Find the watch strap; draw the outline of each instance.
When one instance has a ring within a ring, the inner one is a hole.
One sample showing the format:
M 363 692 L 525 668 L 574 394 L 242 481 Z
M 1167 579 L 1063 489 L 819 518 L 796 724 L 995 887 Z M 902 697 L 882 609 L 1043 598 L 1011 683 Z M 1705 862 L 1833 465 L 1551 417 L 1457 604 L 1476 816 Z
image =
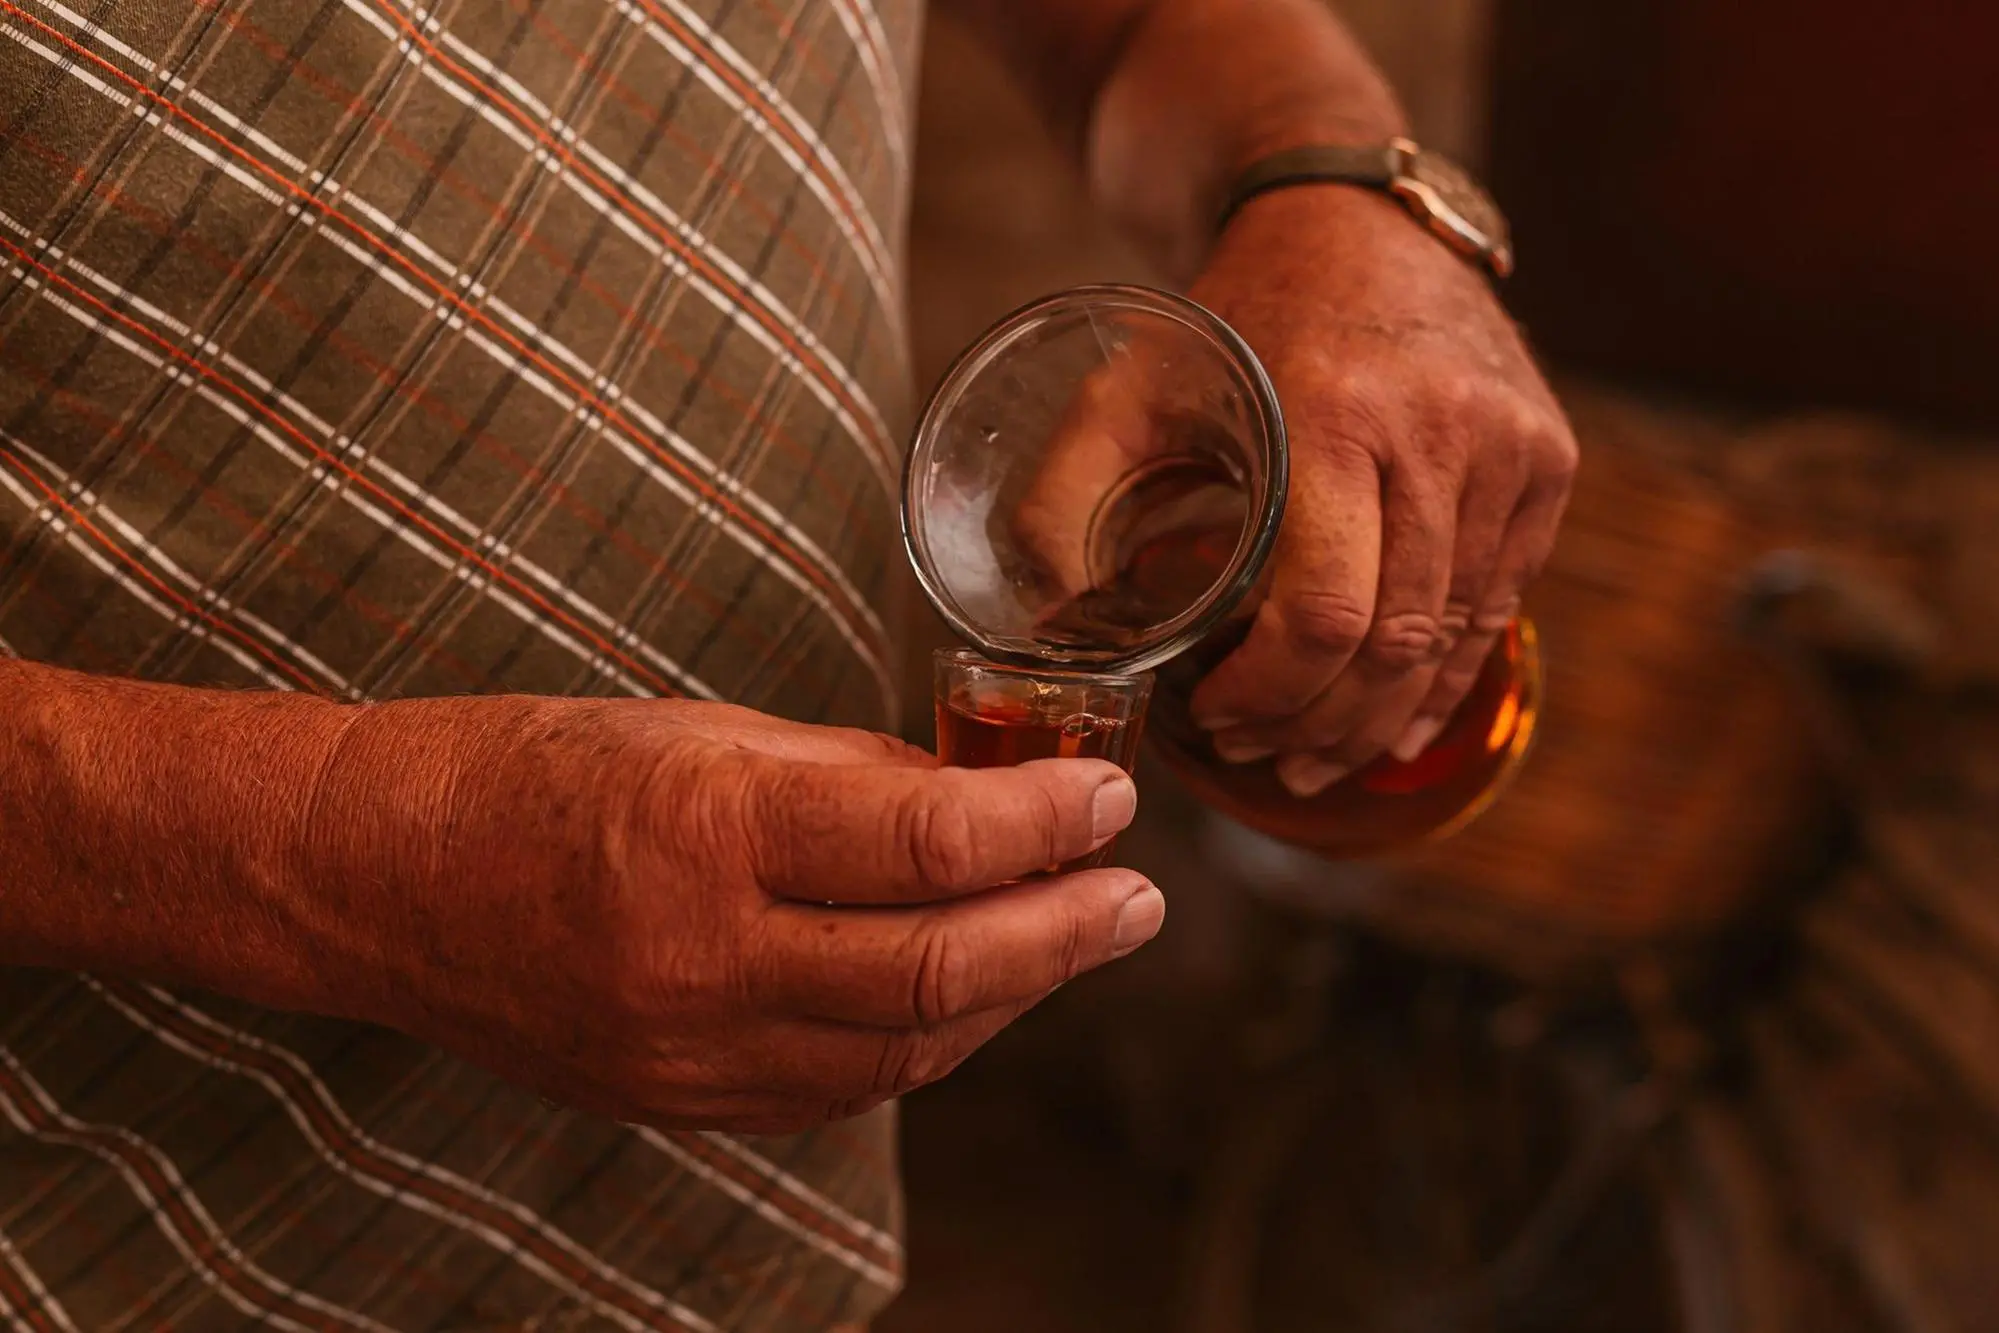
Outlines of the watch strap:
M 1307 146 L 1278 152 L 1257 160 L 1236 180 L 1217 222 L 1217 230 L 1224 229 L 1238 211 L 1251 200 L 1269 191 L 1301 184 L 1347 184 L 1388 191 L 1402 171 L 1406 148 L 1400 141 L 1390 144 L 1361 147 L 1339 146 Z

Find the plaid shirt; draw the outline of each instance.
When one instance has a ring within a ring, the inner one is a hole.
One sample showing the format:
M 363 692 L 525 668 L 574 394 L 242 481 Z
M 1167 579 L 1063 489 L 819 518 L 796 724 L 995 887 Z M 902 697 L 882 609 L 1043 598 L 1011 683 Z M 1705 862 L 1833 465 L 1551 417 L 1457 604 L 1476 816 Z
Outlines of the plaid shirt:
M 802 719 L 893 728 L 896 656 L 883 605 L 897 551 L 892 495 L 909 400 L 899 268 L 919 0 L 460 0 L 430 12 L 410 0 L 0 0 L 0 651 L 89 670 L 200 684 L 309 690 L 351 699 L 491 691 L 717 697 Z M 555 1328 L 804 1330 L 866 1320 L 896 1289 L 902 1260 L 891 1112 L 780 1141 L 634 1129 L 562 1111 L 394 1033 L 113 980 L 0 969 L 0 1321 L 22 1330 Z

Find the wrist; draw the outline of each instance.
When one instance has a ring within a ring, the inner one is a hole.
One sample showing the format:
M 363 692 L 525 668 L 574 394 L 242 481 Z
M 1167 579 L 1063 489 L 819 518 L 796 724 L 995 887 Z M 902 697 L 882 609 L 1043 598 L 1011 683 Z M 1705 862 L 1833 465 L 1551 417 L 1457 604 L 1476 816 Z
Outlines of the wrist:
M 1250 7 L 1228 0 L 1185 0 L 1155 5 L 1095 100 L 1089 127 L 1088 169 L 1094 191 L 1122 226 L 1150 250 L 1178 281 L 1190 278 L 1214 240 L 1214 220 L 1241 171 L 1270 154 L 1316 144 L 1371 145 L 1408 134 L 1408 120 L 1386 79 L 1319 0 L 1270 0 Z
M 295 936 L 320 985 L 336 992 L 341 1014 L 412 1032 L 425 1031 L 438 995 L 495 964 L 490 938 L 481 947 L 476 926 L 512 909 L 560 911 L 565 896 L 596 874 L 586 855 L 612 785 L 630 770 L 610 757 L 609 740 L 592 736 L 592 715 L 615 704 L 524 696 L 402 700 L 360 707 L 318 764 L 286 847 Z M 531 969 L 547 960 L 528 956 L 508 959 L 508 967 Z
M 288 928 L 301 887 L 291 871 L 290 838 L 316 765 L 333 746 L 350 711 L 322 699 L 277 693 L 208 691 L 104 678 L 17 662 L 0 664 L 0 688 L 10 704 L 0 735 L 0 839 L 12 871 L 0 890 L 0 962 L 112 972 L 209 987 L 276 1004 L 314 1008 L 314 978 Z

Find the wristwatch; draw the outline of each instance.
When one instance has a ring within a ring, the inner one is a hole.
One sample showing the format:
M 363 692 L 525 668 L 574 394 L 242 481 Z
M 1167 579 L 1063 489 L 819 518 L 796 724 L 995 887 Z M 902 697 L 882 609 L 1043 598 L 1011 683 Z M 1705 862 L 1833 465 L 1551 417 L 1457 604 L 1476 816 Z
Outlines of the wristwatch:
M 1400 137 L 1384 145 L 1370 147 L 1310 146 L 1280 152 L 1254 162 L 1235 183 L 1217 228 L 1224 226 L 1250 199 L 1274 190 L 1300 184 L 1348 184 L 1383 191 L 1398 200 L 1424 225 L 1461 254 L 1481 265 L 1495 279 L 1505 279 L 1514 269 L 1514 255 L 1507 221 L 1493 200 L 1463 168 L 1439 154 Z

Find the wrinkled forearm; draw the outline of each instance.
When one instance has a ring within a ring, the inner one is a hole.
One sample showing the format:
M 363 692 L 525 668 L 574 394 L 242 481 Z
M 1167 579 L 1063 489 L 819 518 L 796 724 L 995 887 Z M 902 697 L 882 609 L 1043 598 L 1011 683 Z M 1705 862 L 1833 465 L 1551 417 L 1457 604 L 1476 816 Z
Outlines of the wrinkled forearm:
M 295 928 L 304 887 L 301 859 L 317 781 L 355 710 L 305 696 L 197 690 L 94 677 L 18 661 L 0 663 L 0 963 L 90 970 L 205 986 L 283 1007 L 334 1008 Z
M 1306 143 L 1376 143 L 1405 131 L 1405 117 L 1385 79 L 1323 0 L 950 0 L 950 6 L 980 27 L 1036 92 L 1052 120 L 1081 154 L 1100 204 L 1178 280 L 1195 273 L 1210 243 L 1212 225 L 1231 181 L 1251 160 Z

